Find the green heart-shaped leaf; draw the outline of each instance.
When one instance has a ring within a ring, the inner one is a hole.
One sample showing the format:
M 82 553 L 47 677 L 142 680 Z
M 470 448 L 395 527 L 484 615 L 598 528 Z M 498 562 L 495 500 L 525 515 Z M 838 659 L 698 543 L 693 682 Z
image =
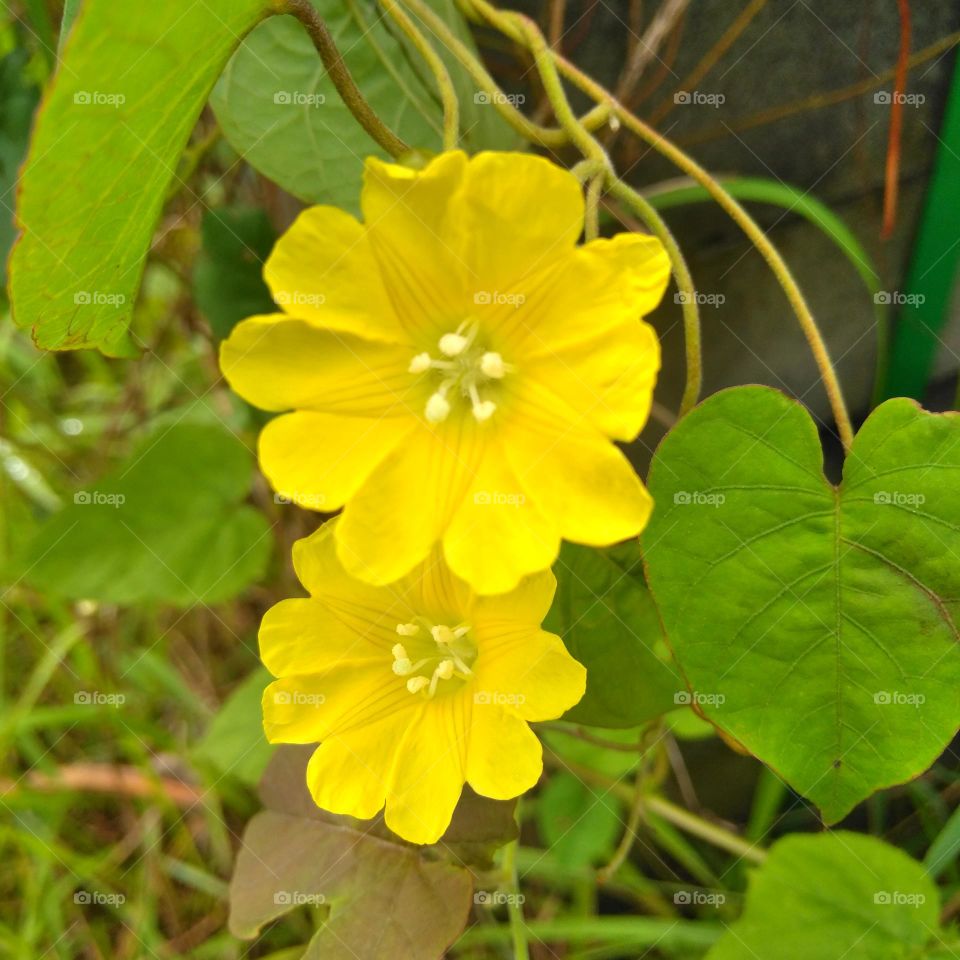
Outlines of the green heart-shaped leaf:
M 649 481 L 657 506 L 643 540 L 650 584 L 675 655 L 691 687 L 691 698 L 711 721 L 777 770 L 833 823 L 878 788 L 902 782 L 923 771 L 949 743 L 960 720 L 960 648 L 954 618 L 960 595 L 960 420 L 955 414 L 931 415 L 904 398 L 886 402 L 870 416 L 855 439 L 839 489 L 825 481 L 817 429 L 803 407 L 768 387 L 740 387 L 717 394 L 692 412 L 663 442 L 654 460 Z
M 797 835 L 784 838 L 774 845 L 765 863 L 752 875 L 743 916 L 709 952 L 706 960 L 815 960 L 847 957 L 862 960 L 898 960 L 933 957 L 941 940 L 938 917 L 939 898 L 936 888 L 919 863 L 897 849 L 873 837 L 840 831 L 816 835 Z

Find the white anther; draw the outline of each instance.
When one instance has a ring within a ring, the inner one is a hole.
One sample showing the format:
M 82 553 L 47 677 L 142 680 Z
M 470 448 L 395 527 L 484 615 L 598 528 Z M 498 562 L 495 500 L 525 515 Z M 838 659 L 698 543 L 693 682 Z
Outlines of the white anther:
M 396 633 L 401 636 L 410 637 L 417 635 L 419 631 L 419 625 L 412 623 L 408 623 L 404 624 L 398 624 L 396 627 Z
M 497 407 L 495 403 L 491 401 L 483 401 L 473 405 L 472 412 L 475 418 L 479 422 L 483 422 L 491 418 Z
M 455 639 L 459 639 L 466 635 L 470 629 L 470 625 L 462 624 L 453 629 L 453 635 Z
M 463 353 L 465 349 L 469 346 L 470 340 L 466 337 L 457 333 L 449 333 L 442 335 L 439 341 L 439 348 L 442 353 L 449 357 L 456 357 Z
M 436 668 L 434 672 L 437 677 L 444 680 L 448 680 L 453 676 L 455 667 L 454 661 L 450 659 L 447 659 L 442 661 Z
M 427 352 L 423 352 L 414 356 L 410 362 L 408 369 L 410 373 L 419 374 L 424 372 L 431 368 L 432 361 L 430 356 Z
M 480 368 L 482 373 L 489 378 L 500 379 L 504 377 L 506 369 L 502 356 L 497 352 L 487 352 L 482 355 L 480 362 Z
M 425 416 L 428 421 L 432 423 L 439 423 L 445 420 L 449 414 L 451 409 L 450 404 L 442 392 L 438 391 L 430 396 L 425 407 Z
M 405 676 L 409 674 L 413 671 L 413 664 L 408 658 L 399 658 L 394 661 L 392 668 L 393 672 L 398 676 Z
M 398 643 L 392 646 L 392 655 L 397 660 L 407 659 L 408 655 L 406 650 L 402 643 Z
M 448 625 L 434 625 L 430 630 L 435 641 L 439 644 L 448 645 L 454 638 L 454 634 Z
M 413 677 L 408 680 L 406 686 L 410 693 L 415 694 L 420 692 L 430 684 L 430 680 L 428 678 L 421 676 Z

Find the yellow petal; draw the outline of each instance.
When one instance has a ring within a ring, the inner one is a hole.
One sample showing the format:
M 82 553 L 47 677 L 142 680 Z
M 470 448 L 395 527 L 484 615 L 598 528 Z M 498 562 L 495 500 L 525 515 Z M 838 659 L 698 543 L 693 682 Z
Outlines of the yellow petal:
M 585 692 L 586 674 L 585 668 L 570 655 L 560 638 L 548 632 L 527 627 L 503 629 L 503 625 L 478 621 L 474 627 L 480 653 L 474 665 L 475 700 L 506 706 L 525 720 L 534 721 L 556 719 L 580 700 Z
M 473 607 L 473 615 L 478 622 L 501 623 L 539 627 L 552 606 L 556 588 L 556 579 L 551 570 L 547 569 L 526 577 L 512 591 L 490 596 L 479 597 Z
M 399 747 L 407 729 L 404 717 L 391 717 L 374 724 L 356 729 L 345 735 L 331 738 L 320 745 L 309 760 L 306 774 L 307 784 L 315 803 L 320 807 L 334 813 L 365 819 L 373 817 L 383 808 L 388 788 L 392 778 Z
M 472 709 L 469 743 L 467 755 L 467 782 L 480 795 L 499 800 L 511 799 L 531 789 L 536 783 L 542 771 L 542 750 L 540 742 L 524 720 L 510 709 L 493 702 L 475 701 Z
M 659 239 L 639 234 L 619 234 L 612 238 L 594 240 L 559 257 L 527 282 L 524 304 L 510 314 L 505 314 L 501 326 L 514 342 L 514 349 L 523 353 L 525 364 L 541 356 L 550 357 L 572 349 L 582 354 L 583 345 L 598 340 L 627 321 L 635 321 L 653 311 L 661 300 L 670 276 L 669 260 Z
M 418 566 L 406 577 L 384 589 L 398 588 L 408 601 L 412 609 L 436 623 L 467 621 L 474 602 L 474 592 L 465 581 L 456 575 L 445 561 L 439 544 L 436 544 L 422 564 Z
M 634 440 L 647 421 L 660 364 L 660 349 L 656 333 L 650 325 L 633 318 L 591 340 L 543 355 L 530 363 L 529 375 L 544 383 L 570 405 L 581 411 L 592 424 L 609 437 L 626 441 Z
M 375 626 L 351 623 L 319 600 L 298 598 L 282 600 L 267 611 L 262 620 L 259 632 L 260 657 L 267 669 L 276 677 L 318 673 L 346 662 L 374 662 L 383 670 L 391 661 L 391 645 L 397 641 L 395 632 L 385 624 Z
M 353 216 L 335 207 L 315 206 L 302 211 L 288 231 L 281 236 L 264 266 L 264 277 L 276 302 L 291 316 L 309 321 L 327 329 L 351 333 L 365 338 L 404 342 L 406 337 L 395 316 L 364 228 Z
M 497 442 L 492 440 L 466 495 L 460 504 L 443 539 L 444 555 L 451 568 L 480 594 L 502 593 L 514 589 L 523 576 L 550 566 L 559 551 L 560 535 L 557 525 L 524 491 L 524 487 L 510 468 Z
M 342 416 L 308 411 L 298 411 L 275 418 L 264 427 L 259 437 L 259 459 L 261 468 L 275 490 L 291 502 L 303 508 L 329 512 L 339 509 L 355 493 L 392 449 L 404 441 L 405 435 L 415 427 L 415 421 L 388 417 L 380 419 Z
M 518 392 L 523 396 L 504 427 L 503 436 L 508 459 L 527 494 L 548 515 L 554 518 L 564 539 L 595 546 L 612 544 L 638 534 L 646 524 L 652 508 L 652 500 L 624 455 L 579 413 L 533 381 L 527 379 Z
M 461 695 L 442 696 L 427 703 L 411 721 L 407 734 L 400 749 L 386 800 L 385 819 L 387 826 L 398 835 L 413 843 L 427 844 L 436 842 L 448 827 L 464 783 L 470 707 L 468 700 Z
M 254 405 L 268 410 L 311 409 L 369 417 L 395 417 L 418 416 L 422 410 L 421 389 L 416 386 L 416 378 L 408 372 L 410 353 L 406 348 L 364 340 L 349 334 L 324 331 L 306 322 L 277 314 L 249 318 L 236 326 L 220 349 L 221 369 L 234 391 Z
M 543 158 L 532 154 L 504 152 L 482 152 L 471 158 L 468 164 L 462 190 L 455 199 L 455 216 L 465 224 L 463 257 L 470 267 L 469 278 L 476 292 L 488 294 L 518 292 L 514 287 L 523 287 L 525 278 L 533 276 L 555 260 L 569 253 L 582 232 L 584 216 L 584 202 L 581 185 L 570 172 Z
M 262 701 L 264 728 L 268 741 L 276 743 L 315 743 L 377 721 L 409 707 L 412 698 L 401 679 L 393 675 L 390 668 L 392 660 L 388 651 L 382 663 L 349 662 L 315 673 L 279 678 L 265 689 Z
M 423 424 L 405 439 L 375 471 L 346 506 L 335 530 L 339 557 L 345 569 L 355 577 L 376 584 L 386 584 L 403 576 L 427 557 L 449 523 L 454 510 L 464 497 L 482 456 L 482 444 L 477 424 L 470 418 L 453 418 L 435 428 Z
M 464 319 L 465 293 L 464 273 L 466 266 L 461 256 L 459 236 L 464 226 L 453 216 L 452 197 L 460 189 L 467 165 L 466 156 L 460 150 L 439 154 L 421 171 L 371 158 L 366 161 L 361 204 L 370 243 L 376 257 L 383 283 L 401 325 L 413 334 L 425 334 L 434 342 L 439 335 L 453 329 Z
M 412 597 L 407 597 L 411 589 L 409 582 L 401 581 L 384 586 L 375 586 L 353 577 L 346 572 L 337 556 L 335 530 L 340 519 L 336 518 L 324 524 L 309 537 L 296 541 L 293 548 L 293 563 L 299 579 L 314 598 L 321 602 L 351 628 L 357 631 L 392 632 L 391 644 L 397 642 L 395 630 L 397 623 L 408 623 L 418 612 Z

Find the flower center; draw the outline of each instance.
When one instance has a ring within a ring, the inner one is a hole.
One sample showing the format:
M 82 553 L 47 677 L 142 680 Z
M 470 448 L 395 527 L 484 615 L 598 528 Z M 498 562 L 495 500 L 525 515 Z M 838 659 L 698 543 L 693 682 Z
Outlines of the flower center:
M 450 681 L 462 682 L 472 675 L 471 668 L 477 656 L 477 649 L 470 637 L 470 627 L 466 623 L 453 626 L 432 623 L 425 618 L 419 617 L 414 622 L 397 625 L 396 632 L 403 639 L 392 647 L 393 662 L 392 669 L 397 676 L 406 677 L 407 690 L 413 694 L 422 694 L 428 698 L 434 697 L 441 683 L 448 688 L 454 686 Z
M 478 422 L 488 421 L 498 407 L 495 402 L 481 395 L 481 390 L 500 380 L 513 369 L 497 352 L 487 350 L 476 344 L 477 324 L 475 320 L 466 320 L 454 331 L 443 334 L 438 341 L 439 358 L 434 358 L 428 351 L 415 355 L 410 362 L 409 371 L 414 374 L 429 374 L 439 380 L 437 388 L 427 400 L 424 413 L 427 420 L 432 423 L 442 422 L 450 415 L 453 400 L 459 395 L 470 402 L 472 414 Z

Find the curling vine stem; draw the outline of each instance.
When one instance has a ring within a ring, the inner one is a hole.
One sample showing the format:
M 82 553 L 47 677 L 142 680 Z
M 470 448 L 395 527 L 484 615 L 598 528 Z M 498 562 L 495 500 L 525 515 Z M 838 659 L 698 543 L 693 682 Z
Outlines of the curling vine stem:
M 504 92 L 466 44 L 457 37 L 439 15 L 422 0 L 399 0 L 403 5 L 415 15 L 459 62 L 482 93 L 486 94 L 489 102 L 500 114 L 513 130 L 526 140 L 540 146 L 552 148 L 565 146 L 569 141 L 567 133 L 555 127 L 547 127 L 533 122 L 515 107 L 510 97 Z M 581 120 L 586 130 L 597 129 L 609 121 L 610 109 L 604 104 L 597 104 Z
M 448 70 L 442 59 L 421 31 L 396 0 L 380 0 L 380 4 L 412 43 L 433 74 L 440 96 L 444 114 L 443 129 L 443 145 L 445 150 L 457 149 L 459 135 L 459 100 Z
M 832 360 L 819 328 L 800 289 L 779 252 L 744 208 L 698 163 L 617 101 L 612 94 L 560 54 L 547 47 L 546 54 L 556 66 L 558 73 L 568 79 L 598 105 L 606 105 L 614 116 L 633 133 L 703 186 L 717 203 L 741 228 L 766 261 L 782 288 L 806 338 L 818 367 L 844 449 L 849 451 L 853 438 L 852 424 Z M 509 38 L 525 46 L 529 45 L 529 25 L 519 22 L 517 15 L 499 10 L 486 0 L 459 0 L 460 7 L 468 14 L 485 21 Z
M 663 245 L 667 253 L 679 292 L 685 332 L 686 379 L 679 415 L 684 416 L 698 401 L 702 386 L 702 366 L 701 333 L 698 302 L 691 274 L 681 251 L 665 222 L 651 205 L 635 191 L 628 187 L 617 177 L 606 151 L 578 120 L 569 103 L 555 62 L 554 52 L 550 49 L 536 24 L 522 14 L 510 14 L 510 19 L 518 28 L 533 56 L 546 93 L 559 123 L 588 161 L 604 171 L 606 190 L 630 205 Z M 590 180 L 587 192 L 585 235 L 587 240 L 595 238 L 599 232 L 597 208 L 604 183 Z
M 361 93 L 340 53 L 326 24 L 308 0 L 283 0 L 277 7 L 278 12 L 292 15 L 302 23 L 319 54 L 331 80 L 344 103 L 361 126 L 375 142 L 394 158 L 398 158 L 410 152 L 410 147 L 383 123 Z

